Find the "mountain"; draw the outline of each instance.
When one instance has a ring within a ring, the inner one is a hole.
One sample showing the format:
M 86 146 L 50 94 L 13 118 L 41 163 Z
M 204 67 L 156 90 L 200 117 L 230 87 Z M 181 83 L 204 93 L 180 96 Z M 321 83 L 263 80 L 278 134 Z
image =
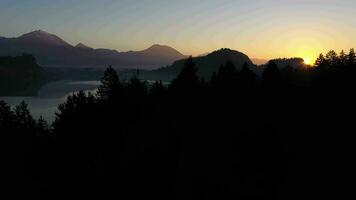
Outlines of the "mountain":
M 187 57 L 176 50 L 168 46 L 158 45 L 154 45 L 147 49 L 140 51 L 119 52 L 115 50 L 105 49 L 94 49 L 81 43 L 75 46 L 71 45 L 56 35 L 44 31 L 38 30 L 33 32 L 28 33 L 16 38 L 8 38 L 0 37 L 0 56 L 16 56 L 25 53 L 34 55 L 38 61 L 39 64 L 46 67 L 88 67 L 92 68 L 101 67 L 107 67 L 108 65 L 112 65 L 116 68 L 121 69 L 155 69 L 164 66 L 170 65 L 175 61 Z
M 81 43 L 79 43 L 74 47 L 82 49 L 94 49 L 92 48 L 87 46 Z
M 265 59 L 253 58 L 251 59 L 254 64 L 259 65 L 263 65 L 269 62 L 268 61 L 268 60 Z
M 220 66 L 225 64 L 229 61 L 233 63 L 237 69 L 241 69 L 245 62 L 250 68 L 256 71 L 257 69 L 248 56 L 240 52 L 234 50 L 228 49 L 220 49 L 209 54 L 205 56 L 201 56 L 193 58 L 194 62 L 195 62 L 198 69 L 198 75 L 206 79 L 210 79 L 213 73 L 213 72 L 217 72 Z M 156 70 L 151 73 L 152 76 L 163 77 L 170 77 L 167 79 L 172 79 L 178 75 L 184 66 L 185 59 L 175 61 L 173 65 Z M 166 78 L 163 80 L 167 80 Z
M 150 55 L 156 55 L 170 57 L 174 55 L 176 55 L 184 57 L 185 56 L 173 48 L 165 45 L 154 44 L 156 45 L 153 45 L 147 49 L 136 53 L 139 53 L 143 55 L 149 56 Z
M 17 38 L 16 41 L 16 42 L 24 44 L 33 45 L 40 45 L 64 47 L 68 47 L 72 46 L 57 36 L 46 32 L 41 30 L 37 30 L 23 35 Z
M 133 51 L 127 52 L 122 54 L 123 61 L 129 63 L 135 60 L 139 66 L 137 67 L 144 66 L 145 66 L 145 63 L 152 63 L 150 64 L 154 67 L 146 67 L 146 69 L 153 69 L 157 67 L 158 66 L 160 67 L 170 65 L 175 61 L 187 57 L 182 54 L 173 48 L 168 46 L 161 45 L 155 44 L 147 49 L 140 51 Z

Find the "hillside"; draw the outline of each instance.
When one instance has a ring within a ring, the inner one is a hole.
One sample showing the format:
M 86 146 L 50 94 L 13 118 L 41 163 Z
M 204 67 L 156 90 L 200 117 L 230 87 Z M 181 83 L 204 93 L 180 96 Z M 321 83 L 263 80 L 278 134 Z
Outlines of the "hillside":
M 36 61 L 34 57 L 30 55 L 24 55 L 16 57 L 0 57 L 0 96 L 28 96 L 35 95 L 40 87 L 42 87 L 46 80 L 45 74 L 42 68 L 36 64 Z
M 200 56 L 193 59 L 198 69 L 198 75 L 206 79 L 210 79 L 212 74 L 218 70 L 220 66 L 225 64 L 229 61 L 233 63 L 236 68 L 239 69 L 246 63 L 255 71 L 257 70 L 256 66 L 252 62 L 247 55 L 237 51 L 229 49 L 220 49 L 209 54 L 205 56 Z M 149 73 L 149 77 L 153 79 L 159 78 L 164 80 L 171 79 L 175 78 L 182 69 L 184 67 L 185 59 L 176 61 L 173 65 L 159 69 Z

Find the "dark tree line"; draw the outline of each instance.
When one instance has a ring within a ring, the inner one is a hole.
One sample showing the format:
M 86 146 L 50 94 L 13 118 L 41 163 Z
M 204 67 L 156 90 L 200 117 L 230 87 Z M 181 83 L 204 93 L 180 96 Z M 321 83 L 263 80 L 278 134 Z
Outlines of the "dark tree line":
M 168 199 L 300 199 L 307 196 L 317 198 L 335 195 L 340 197 L 348 186 L 342 178 L 348 175 L 347 162 L 352 159 L 352 139 L 353 121 L 354 101 L 356 58 L 352 49 L 349 54 L 330 52 L 325 56 L 320 55 L 315 66 L 298 69 L 288 67 L 281 69 L 272 61 L 266 67 L 260 78 L 246 64 L 239 71 L 229 62 L 224 65 L 206 81 L 197 76 L 197 69 L 191 57 L 187 59 L 184 68 L 177 78 L 166 88 L 160 81 L 151 85 L 135 77 L 126 82 L 121 80 L 115 70 L 111 67 L 106 70 L 101 85 L 96 94 L 81 92 L 69 96 L 65 103 L 59 106 L 55 121 L 50 129 L 44 119 L 34 120 L 23 102 L 13 110 L 4 102 L 0 102 L 0 130 L 7 169 L 3 171 L 6 175 L 7 187 L 13 191 L 12 195 L 39 197 L 47 199 L 80 198 Z
M 47 81 L 45 73 L 43 69 L 36 63 L 36 59 L 31 55 L 24 54 L 24 55 L 14 57 L 8 56 L 0 56 L 0 96 L 25 96 L 36 95 L 38 91 Z

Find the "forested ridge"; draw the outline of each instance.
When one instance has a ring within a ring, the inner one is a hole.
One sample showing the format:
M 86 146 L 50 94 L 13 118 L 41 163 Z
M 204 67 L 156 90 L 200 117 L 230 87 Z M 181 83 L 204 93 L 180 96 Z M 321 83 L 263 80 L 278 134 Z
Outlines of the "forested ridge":
M 192 58 L 187 59 L 181 72 L 167 88 L 159 81 L 151 85 L 135 77 L 127 82 L 121 80 L 114 69 L 110 67 L 105 71 L 100 88 L 96 94 L 81 92 L 71 95 L 58 109 L 55 122 L 50 126 L 42 119 L 34 120 L 24 102 L 12 110 L 5 102 L 0 102 L 0 130 L 4 167 L 3 189 L 15 197 L 34 197 L 48 199 L 79 198 L 167 199 L 291 199 L 333 197 L 341 197 L 350 186 L 346 181 L 352 161 L 355 100 L 354 94 L 356 83 L 356 57 L 352 48 L 349 53 L 331 51 L 325 55 L 320 55 L 315 65 L 296 69 L 291 67 L 279 68 L 272 60 L 265 68 L 261 77 L 257 76 L 246 63 L 239 71 L 230 61 L 224 65 L 207 81 L 197 76 L 197 69 Z
M 36 63 L 36 59 L 32 55 L 24 54 L 23 55 L 14 57 L 8 56 L 4 56 L 0 57 L 0 96 L 26 96 L 35 95 L 41 86 L 43 86 L 46 81 L 46 77 L 45 73 L 41 67 Z

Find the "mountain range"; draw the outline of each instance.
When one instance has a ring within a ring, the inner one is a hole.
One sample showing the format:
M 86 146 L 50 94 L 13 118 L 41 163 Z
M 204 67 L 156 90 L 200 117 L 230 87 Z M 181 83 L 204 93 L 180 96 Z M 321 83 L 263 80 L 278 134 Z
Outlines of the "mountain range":
M 34 55 L 41 66 L 48 67 L 107 67 L 108 65 L 112 65 L 116 68 L 123 69 L 153 69 L 170 65 L 175 61 L 188 57 L 171 47 L 157 44 L 153 45 L 147 49 L 140 51 L 119 52 L 115 50 L 107 49 L 95 49 L 81 43 L 75 46 L 73 46 L 59 37 L 55 35 L 41 30 L 37 30 L 15 38 L 10 38 L 0 37 L 0 56 L 17 56 L 25 53 Z

